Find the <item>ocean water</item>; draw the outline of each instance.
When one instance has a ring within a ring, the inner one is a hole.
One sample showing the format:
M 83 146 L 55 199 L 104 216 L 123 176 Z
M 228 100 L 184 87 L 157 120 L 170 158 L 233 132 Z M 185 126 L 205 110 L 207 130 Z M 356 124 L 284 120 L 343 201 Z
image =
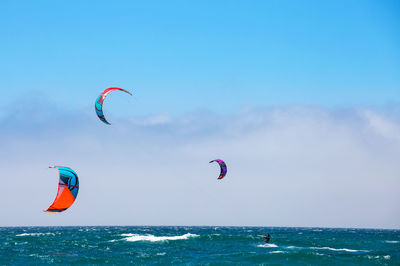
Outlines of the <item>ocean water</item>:
M 138 227 L 0 227 L 0 265 L 79 264 L 113 264 L 162 265 L 166 264 L 195 265 L 226 265 L 230 264 L 245 265 L 400 265 L 400 230 L 343 229 L 309 228 L 245 227 L 151 227 L 142 226 Z M 263 239 L 259 235 L 268 233 L 272 236 L 269 244 L 263 244 Z

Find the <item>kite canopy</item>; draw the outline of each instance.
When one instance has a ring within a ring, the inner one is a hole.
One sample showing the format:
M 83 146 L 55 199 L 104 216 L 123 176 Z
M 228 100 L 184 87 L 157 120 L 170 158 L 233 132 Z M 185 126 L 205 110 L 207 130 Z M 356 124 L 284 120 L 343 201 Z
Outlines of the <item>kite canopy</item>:
M 95 105 L 95 110 L 99 119 L 105 123 L 106 124 L 110 125 L 110 123 L 106 120 L 104 115 L 103 112 L 103 103 L 107 95 L 111 92 L 115 90 L 118 90 L 123 91 L 131 95 L 133 95 L 128 91 L 120 88 L 112 87 L 103 91 L 96 100 Z
M 221 169 L 220 175 L 219 175 L 218 179 L 220 179 L 224 178 L 227 172 L 227 167 L 224 161 L 220 159 L 216 159 L 209 162 L 210 163 L 214 162 L 218 162 L 218 163 Z
M 53 203 L 45 212 L 61 212 L 66 210 L 72 205 L 76 198 L 78 193 L 79 187 L 79 182 L 77 174 L 71 169 L 67 167 L 55 166 L 51 166 L 48 168 L 57 168 L 59 172 L 59 182 L 58 191 L 55 199 Z

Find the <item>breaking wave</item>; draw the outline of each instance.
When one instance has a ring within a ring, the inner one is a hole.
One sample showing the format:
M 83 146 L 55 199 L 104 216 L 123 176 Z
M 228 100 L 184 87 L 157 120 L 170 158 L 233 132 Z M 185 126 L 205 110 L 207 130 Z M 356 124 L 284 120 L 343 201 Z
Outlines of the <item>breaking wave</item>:
M 311 247 L 311 249 L 327 250 L 336 251 L 354 252 L 369 252 L 366 250 L 356 250 L 343 248 L 335 249 L 337 248 L 325 247 Z
M 200 236 L 196 234 L 186 233 L 186 234 L 178 236 L 156 236 L 149 234 L 145 235 L 133 234 L 121 234 L 121 236 L 126 236 L 125 240 L 130 242 L 143 241 L 158 242 L 163 241 L 182 240 L 186 240 L 192 237 L 196 237 Z
M 53 235 L 53 236 L 56 234 L 52 233 L 21 233 L 23 234 L 18 234 L 15 236 L 34 236 L 49 235 Z
M 290 246 L 285 247 L 288 249 L 306 249 L 323 250 L 327 250 L 339 252 L 343 251 L 346 252 L 350 252 L 354 253 L 355 252 L 370 252 L 367 250 L 356 250 L 344 248 L 340 248 L 322 247 L 304 247 Z
M 390 259 L 390 255 L 378 256 L 380 255 L 374 256 L 368 255 L 367 258 L 370 259 L 378 259 L 382 258 L 388 260 Z
M 264 244 L 260 244 L 256 246 L 258 247 L 273 248 L 278 247 L 278 246 L 274 244 L 270 244 L 266 243 Z

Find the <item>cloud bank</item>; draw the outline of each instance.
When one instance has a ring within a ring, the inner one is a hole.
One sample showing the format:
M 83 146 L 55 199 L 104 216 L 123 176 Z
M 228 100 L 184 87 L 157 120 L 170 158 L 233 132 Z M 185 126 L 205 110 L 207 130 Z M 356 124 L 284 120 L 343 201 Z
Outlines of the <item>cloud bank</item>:
M 3 189 L 0 197 L 1 226 L 28 225 L 231 225 L 300 226 L 400 228 L 400 108 L 396 106 L 378 109 L 370 108 L 333 109 L 311 106 L 285 106 L 273 108 L 249 108 L 232 115 L 220 115 L 210 112 L 200 111 L 175 117 L 163 114 L 140 117 L 109 117 L 111 127 L 99 122 L 91 107 L 80 112 L 68 112 L 44 102 L 34 106 L 22 104 L 2 112 L 0 135 L 2 140 L 0 165 Z M 54 200 L 58 181 L 57 171 L 46 167 L 50 165 L 63 165 L 75 169 L 80 178 L 80 192 L 74 205 L 66 212 L 59 214 L 42 213 Z M 208 161 L 222 157 L 228 165 L 228 174 L 224 180 L 217 180 L 219 168 Z

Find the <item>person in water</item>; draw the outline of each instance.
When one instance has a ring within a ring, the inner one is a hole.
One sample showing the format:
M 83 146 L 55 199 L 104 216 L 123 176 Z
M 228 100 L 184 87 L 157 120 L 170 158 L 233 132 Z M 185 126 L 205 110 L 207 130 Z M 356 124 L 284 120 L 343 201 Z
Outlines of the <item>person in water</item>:
M 270 235 L 268 232 L 267 236 L 263 235 L 261 236 L 265 239 L 265 243 L 269 243 L 270 239 Z

